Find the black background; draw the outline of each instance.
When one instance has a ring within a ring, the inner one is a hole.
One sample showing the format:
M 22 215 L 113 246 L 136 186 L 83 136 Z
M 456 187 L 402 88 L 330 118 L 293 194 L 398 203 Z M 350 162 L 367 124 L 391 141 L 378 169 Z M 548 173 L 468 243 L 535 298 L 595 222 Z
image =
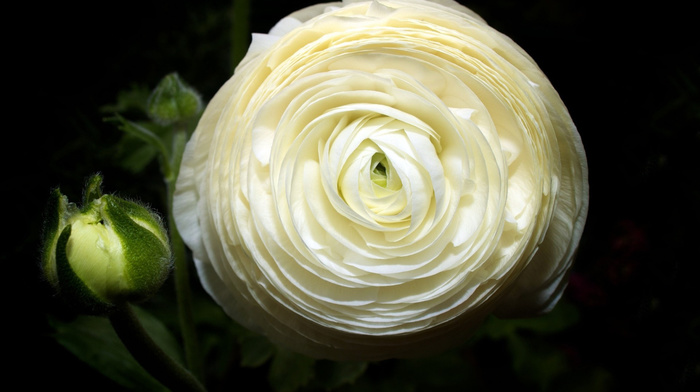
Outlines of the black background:
M 646 386 L 660 390 L 689 390 L 700 374 L 700 324 L 696 273 L 700 192 L 697 161 L 700 150 L 700 69 L 697 21 L 691 9 L 677 2 L 663 2 L 643 7 L 640 2 L 553 0 L 507 1 L 462 1 L 485 18 L 493 26 L 519 43 L 540 65 L 562 97 L 581 133 L 590 166 L 590 212 L 572 284 L 565 295 L 578 306 L 583 318 L 565 338 L 582 366 L 594 364 L 605 367 L 613 375 L 615 390 Z M 47 332 L 45 317 L 52 304 L 36 268 L 43 209 L 49 190 L 57 185 L 73 200 L 79 199 L 85 178 L 97 170 L 105 174 L 105 189 L 138 198 L 156 207 L 162 206 L 157 166 L 135 176 L 116 166 L 110 147 L 121 136 L 112 124 L 105 124 L 98 107 L 115 101 L 116 93 L 134 83 L 153 87 L 166 73 L 176 71 L 209 99 L 230 74 L 228 2 L 219 0 L 206 2 L 158 1 L 72 4 L 26 5 L 6 14 L 6 20 L 16 19 L 17 27 L 4 26 L 5 66 L 4 159 L 2 260 L 6 309 L 2 320 L 10 329 L 8 340 L 17 344 L 8 376 L 29 387 L 44 384 L 83 390 L 97 375 L 42 334 Z M 287 13 L 312 1 L 253 1 L 250 27 L 262 33 Z

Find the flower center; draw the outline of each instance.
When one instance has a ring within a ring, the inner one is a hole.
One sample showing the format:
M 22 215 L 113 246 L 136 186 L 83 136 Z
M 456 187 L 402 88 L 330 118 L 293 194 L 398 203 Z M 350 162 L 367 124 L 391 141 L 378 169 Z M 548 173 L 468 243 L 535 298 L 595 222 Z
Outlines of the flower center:
M 373 183 L 382 187 L 385 188 L 387 187 L 387 166 L 389 165 L 386 158 L 384 154 L 380 153 L 375 153 L 372 158 L 370 168 L 370 178 Z
M 384 153 L 377 152 L 372 157 L 370 168 L 370 180 L 376 185 L 389 191 L 398 191 L 401 187 L 401 180 L 396 176 L 392 166 L 386 157 Z M 380 192 L 385 194 L 385 191 Z
M 385 158 L 381 161 L 376 163 L 370 175 L 372 180 L 374 183 L 383 187 L 386 187 L 387 183 L 386 178 L 387 177 L 386 170 L 384 164 Z

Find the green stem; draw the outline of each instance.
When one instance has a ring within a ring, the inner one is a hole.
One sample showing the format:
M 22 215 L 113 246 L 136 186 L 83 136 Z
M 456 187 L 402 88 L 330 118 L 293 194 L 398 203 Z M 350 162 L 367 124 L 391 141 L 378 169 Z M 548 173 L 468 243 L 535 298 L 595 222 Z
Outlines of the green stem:
M 189 267 L 185 246 L 174 221 L 173 208 L 173 199 L 176 179 L 178 174 L 180 161 L 186 140 L 186 132 L 182 130 L 175 130 L 173 152 L 171 164 L 173 177 L 166 179 L 168 216 L 170 239 L 174 260 L 174 276 L 178 307 L 178 314 L 187 366 L 194 375 L 200 380 L 204 380 L 204 373 L 194 320 L 193 311 L 192 295 L 190 286 Z
M 141 324 L 130 305 L 126 304 L 112 312 L 109 318 L 114 329 L 128 350 L 141 366 L 164 385 L 174 391 L 185 391 L 202 392 L 207 391 L 192 374 L 166 354 L 150 337 Z
M 178 308 L 178 312 L 186 359 L 188 368 L 200 379 L 203 379 L 203 371 L 200 359 L 199 346 L 197 339 L 193 314 L 193 310 L 191 290 L 189 283 L 189 271 L 184 244 L 174 224 L 172 217 L 172 212 L 170 212 L 170 233 L 175 265 L 174 269 Z

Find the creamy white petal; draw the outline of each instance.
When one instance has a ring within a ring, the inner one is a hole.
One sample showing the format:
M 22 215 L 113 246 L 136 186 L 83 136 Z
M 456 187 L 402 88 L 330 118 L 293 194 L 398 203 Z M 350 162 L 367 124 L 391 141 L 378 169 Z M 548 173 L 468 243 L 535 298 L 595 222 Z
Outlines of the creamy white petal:
M 346 0 L 341 3 L 320 4 L 295 12 L 279 22 L 268 34 L 255 35 L 247 55 L 210 103 L 186 149 L 175 195 L 176 224 L 193 253 L 203 286 L 231 317 L 282 345 L 316 357 L 340 359 L 374 359 L 418 355 L 449 347 L 469 335 L 487 315 L 525 316 L 549 310 L 560 298 L 586 220 L 588 191 L 586 160 L 578 133 L 555 90 L 530 57 L 511 40 L 489 27 L 479 16 L 453 1 L 393 0 L 369 1 Z

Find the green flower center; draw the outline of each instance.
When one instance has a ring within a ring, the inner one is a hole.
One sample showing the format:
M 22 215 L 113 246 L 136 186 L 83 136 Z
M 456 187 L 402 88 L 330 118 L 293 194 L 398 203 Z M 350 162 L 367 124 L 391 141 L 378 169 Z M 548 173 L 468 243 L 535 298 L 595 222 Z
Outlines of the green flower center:
M 386 157 L 383 153 L 374 153 L 370 166 L 370 178 L 373 183 L 383 188 L 390 190 L 395 191 L 401 188 L 401 182 L 395 175 L 394 171 Z

